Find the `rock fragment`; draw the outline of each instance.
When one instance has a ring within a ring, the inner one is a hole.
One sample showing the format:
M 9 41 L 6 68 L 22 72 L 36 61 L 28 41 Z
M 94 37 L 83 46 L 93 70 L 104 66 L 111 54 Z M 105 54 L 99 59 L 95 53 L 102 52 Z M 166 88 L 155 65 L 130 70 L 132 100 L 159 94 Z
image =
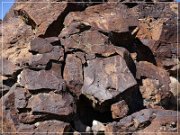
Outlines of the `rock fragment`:
M 146 131 L 150 131 L 151 133 L 152 129 L 154 132 L 162 132 L 162 130 L 161 130 L 163 126 L 164 125 L 168 127 L 164 132 L 170 132 L 174 133 L 177 131 L 178 127 L 177 128 L 176 123 L 179 123 L 180 119 L 177 119 L 177 115 L 178 115 L 176 111 L 164 110 L 149 109 L 145 109 L 140 111 L 126 117 L 125 117 L 118 122 L 115 122 L 107 124 L 106 127 L 105 134 L 108 134 L 109 132 L 113 132 L 111 133 L 114 134 L 117 132 L 123 132 Z M 172 122 L 175 123 L 175 127 L 171 127 Z M 143 129 L 145 130 L 140 130 Z
M 44 39 L 40 38 L 35 38 L 35 39 L 31 41 L 30 46 L 30 51 L 31 51 L 42 54 L 43 53 L 47 53 L 52 51 L 53 50 L 53 46 L 48 42 Z
M 54 133 L 55 134 L 63 135 L 63 134 L 68 132 L 72 132 L 73 130 L 70 125 L 71 124 L 55 120 L 48 120 L 50 121 L 39 122 L 35 123 L 36 128 L 34 132 L 36 132 L 33 134 L 38 135 L 40 134 L 38 133 L 44 132 L 42 133 L 46 132 L 48 134 Z
M 11 76 L 20 69 L 20 68 L 10 61 L 4 58 L 1 58 L 0 61 L 0 67 L 2 67 L 1 71 L 0 69 L 0 74 L 6 76 Z
M 84 68 L 84 84 L 82 88 L 82 93 L 89 98 L 95 102 L 101 103 L 107 100 L 111 99 L 115 97 L 129 88 L 135 86 L 137 82 L 136 81 L 133 76 L 130 72 L 124 60 L 121 56 L 117 55 L 118 56 L 114 56 L 106 58 L 98 58 L 93 60 L 87 61 L 88 66 Z
M 111 105 L 112 118 L 115 119 L 121 118 L 126 116 L 129 110 L 128 106 L 124 100 L 120 101 Z
M 137 72 L 136 74 L 138 79 L 141 77 L 147 77 L 152 79 L 156 79 L 159 80 L 160 85 L 161 85 L 163 90 L 168 91 L 170 90 L 169 83 L 170 85 L 170 80 L 168 72 L 165 72 L 167 71 L 150 63 L 145 61 L 141 61 L 136 64 Z
M 21 72 L 21 73 L 18 77 L 18 83 L 22 86 L 23 86 L 28 89 L 31 90 L 46 89 L 57 90 L 61 91 L 63 89 L 64 83 L 63 79 L 61 78 L 59 78 L 55 75 L 58 75 L 54 72 L 49 70 L 47 71 L 48 70 L 35 71 L 28 69 L 26 69 Z
M 81 88 L 83 84 L 83 69 L 81 60 L 78 58 L 77 58 L 75 54 L 68 54 L 66 60 L 66 62 L 64 70 L 64 76 L 63 74 L 64 79 L 67 83 L 67 85 L 74 94 L 79 95 L 81 94 Z
M 54 92 L 51 92 L 47 94 L 45 93 L 41 93 L 37 95 L 33 96 L 29 99 L 28 106 L 28 108 L 31 108 L 33 113 L 51 114 L 61 116 L 68 116 L 72 115 L 75 110 L 74 109 L 74 104 L 73 97 L 69 94 L 62 95 L 53 93 Z M 47 104 L 44 104 L 45 103 Z
M 52 51 L 47 53 L 33 55 L 30 57 L 29 64 L 30 66 L 35 68 L 46 66 L 46 64 L 49 64 L 47 63 L 53 60 L 56 61 L 63 61 L 64 57 L 64 49 L 61 47 L 55 46 L 57 47 L 54 47 Z
M 140 92 L 141 92 L 143 99 L 144 97 L 144 102 L 145 106 L 154 108 L 156 106 L 163 106 L 168 105 L 172 97 L 172 95 L 170 91 L 163 91 L 161 90 L 161 86 L 158 80 L 149 79 L 147 78 L 148 79 L 143 79 L 142 83 L 144 84 L 140 87 Z

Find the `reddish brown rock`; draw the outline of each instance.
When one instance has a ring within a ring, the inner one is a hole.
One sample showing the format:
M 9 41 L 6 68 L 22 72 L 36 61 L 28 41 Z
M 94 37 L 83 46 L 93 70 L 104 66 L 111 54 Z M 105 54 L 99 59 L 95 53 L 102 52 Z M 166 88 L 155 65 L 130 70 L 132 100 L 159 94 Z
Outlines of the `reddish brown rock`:
M 3 103 L 0 105 L 4 115 L 0 114 L 0 121 L 4 122 L 0 129 L 9 132 L 26 132 L 21 135 L 61 134 L 76 134 L 79 132 L 90 132 L 93 134 L 124 134 L 131 131 L 130 135 L 142 132 L 155 132 L 160 135 L 163 132 L 169 132 L 166 134 L 175 134 L 178 129 L 179 120 L 177 117 L 178 112 L 164 109 L 177 109 L 178 100 L 175 101 L 179 94 L 175 85 L 179 84 L 178 79 L 171 76 L 176 77 L 179 69 L 177 61 L 179 54 L 177 54 L 177 4 L 163 3 L 154 4 L 138 3 L 109 3 L 114 0 L 102 3 L 94 3 L 95 1 L 80 0 L 80 3 L 68 3 L 77 1 L 75 0 L 40 0 L 37 4 L 37 0 L 16 0 L 23 3 L 16 3 L 0 25 L 2 32 L 0 32 L 0 41 L 3 45 L 0 51 L 2 55 L 2 60 L 5 64 L 0 76 L 0 88 L 2 95 Z M 145 107 L 149 109 L 142 110 Z M 149 108 L 158 108 L 159 110 Z M 133 77 L 137 75 L 136 79 Z
M 141 61 L 136 64 L 137 71 L 137 75 L 136 73 L 138 80 L 141 77 L 147 77 L 152 79 L 156 79 L 159 80 L 160 86 L 161 84 L 161 89 L 167 91 L 171 90 L 170 89 L 169 84 L 170 84 L 170 80 L 168 72 L 165 72 L 167 71 L 150 63 L 145 61 Z
M 112 118 L 114 119 L 121 118 L 126 116 L 129 110 L 128 106 L 124 100 L 120 101 L 111 105 Z
M 180 107 L 180 83 L 177 78 L 171 77 L 170 78 L 171 81 L 170 86 L 170 90 L 172 93 L 174 97 L 174 98 L 171 99 L 172 106 L 170 107 L 175 108 L 176 108 L 176 109 Z
M 29 61 L 29 65 L 33 67 L 37 67 L 46 66 L 47 63 L 51 60 L 59 61 L 63 61 L 64 59 L 64 49 L 61 47 L 57 46 L 55 47 L 54 47 L 52 51 L 48 53 L 39 54 L 33 55 L 31 56 Z
M 35 71 L 28 69 L 26 69 L 21 72 L 21 73 L 18 77 L 18 83 L 22 86 L 23 86 L 28 89 L 32 90 L 43 89 L 48 89 L 57 90 L 61 91 L 63 89 L 64 85 L 64 80 L 63 82 L 62 78 L 59 78 L 56 73 L 50 70 L 47 70 Z
M 5 81 L 9 79 L 3 76 L 0 76 L 0 98 L 2 96 L 10 90 L 10 86 L 6 85 L 8 84 L 2 83 Z
M 39 35 L 52 36 L 56 36 L 56 31 L 55 27 L 53 32 L 51 29 L 51 33 L 47 33 L 48 29 L 52 23 L 56 20 L 58 20 L 58 18 L 63 12 L 67 6 L 68 5 L 64 2 L 65 3 L 50 3 L 50 1 L 47 5 L 47 1 L 44 1 L 44 3 L 38 3 L 37 5 L 36 1 L 32 0 L 31 0 L 30 3 L 22 4 L 24 3 L 17 4 L 14 10 L 15 10 L 16 15 L 21 16 L 23 19 L 24 17 L 25 22 L 32 26 L 33 29 L 35 29 L 36 33 L 35 33 L 38 37 Z M 62 26 L 59 27 L 59 28 L 60 29 Z M 37 15 L 38 13 L 38 17 Z M 36 10 L 37 9 L 39 10 Z
M 106 127 L 105 134 L 109 134 L 110 131 L 112 135 L 113 135 L 117 132 L 132 132 L 137 131 L 160 132 L 177 132 L 178 128 L 176 124 L 180 122 L 180 119 L 177 119 L 177 115 L 178 115 L 176 111 L 162 110 L 149 109 L 145 109 L 128 116 L 122 119 L 118 122 L 114 122 L 106 125 Z M 162 130 L 165 125 L 166 129 L 167 130 Z M 143 129 L 145 130 L 142 130 Z
M 135 17 L 130 14 L 127 9 L 127 7 L 120 3 L 106 3 L 98 5 L 88 7 L 84 12 L 73 12 L 68 15 L 65 19 L 65 25 L 68 26 L 74 21 L 81 22 L 84 24 L 89 25 L 99 30 L 106 32 L 111 32 L 122 33 L 129 32 L 129 27 L 137 26 L 138 23 Z M 88 16 L 88 18 L 86 17 L 84 16 Z
M 143 85 L 140 87 L 140 91 L 142 95 L 143 99 L 144 97 L 144 102 L 145 106 L 155 108 L 157 106 L 161 106 L 168 105 L 168 104 L 170 101 L 172 97 L 172 93 L 169 91 L 162 91 L 161 86 L 158 80 L 148 79 L 149 78 L 142 80 Z
M 67 85 L 73 93 L 74 93 L 79 96 L 81 93 L 81 88 L 83 84 L 83 74 L 82 63 L 80 59 L 75 56 L 77 55 L 73 54 L 68 54 L 66 58 L 66 62 L 64 70 L 64 76 L 63 74 L 64 79 L 67 83 Z
M 41 114 L 37 115 L 38 114 L 34 115 L 33 116 L 32 112 L 24 112 L 26 113 L 21 113 L 19 114 L 19 118 L 18 118 L 20 122 L 26 124 L 30 124 L 35 122 L 40 119 L 47 118 L 47 116 L 48 115 L 44 114 L 39 115 Z
M 36 128 L 34 131 L 35 133 L 35 135 L 39 135 L 39 133 L 44 132 L 48 133 L 46 134 L 51 134 L 51 132 L 55 135 L 62 135 L 67 132 L 71 132 L 73 131 L 69 123 L 67 123 L 55 120 L 51 120 L 49 121 L 39 122 L 35 124 Z
M 40 38 L 35 38 L 35 39 L 31 41 L 30 46 L 30 51 L 31 51 L 42 54 L 43 53 L 47 53 L 52 51 L 53 50 L 53 46 L 48 42 L 44 39 Z
M 81 33 L 81 35 L 74 34 L 69 37 L 69 36 L 66 38 L 61 38 L 61 43 L 65 46 L 65 50 L 66 52 L 70 50 L 74 50 L 79 49 L 87 53 L 96 53 L 100 54 L 104 53 L 109 52 L 113 49 L 112 44 L 111 46 L 107 44 L 108 38 L 108 37 L 102 34 L 95 30 L 88 30 L 90 31 L 85 31 Z
M 34 124 L 33 125 L 21 124 L 18 129 L 19 134 L 26 135 L 43 135 L 45 133 L 49 135 L 49 134 L 58 135 L 63 135 L 65 132 L 65 134 L 69 132 L 73 132 L 73 130 L 69 123 L 64 122 L 55 120 L 47 120 L 49 121 L 37 122 Z
M 29 99 L 31 95 L 30 94 L 28 90 L 21 88 L 16 88 L 14 92 L 15 94 L 15 106 L 17 109 L 26 108 L 26 107 L 28 103 L 28 97 Z
M 88 66 L 84 68 L 84 84 L 82 89 L 82 93 L 92 100 L 93 100 L 94 103 L 98 102 L 101 103 L 105 101 L 113 98 L 123 92 L 127 90 L 127 89 L 136 85 L 136 81 L 133 76 L 130 72 L 122 56 L 116 55 L 118 56 L 114 56 L 106 58 L 98 58 L 93 60 L 87 61 Z
M 0 26 L 2 29 L 2 36 L 3 40 L 0 41 L 1 44 L 2 42 L 2 46 L 1 53 L 3 58 L 7 59 L 13 63 L 13 64 L 24 67 L 23 66 L 27 63 L 28 63 L 29 57 L 31 55 L 28 50 L 28 44 L 32 38 L 33 36 L 33 32 L 30 26 L 26 25 L 20 18 L 11 18 L 10 20 L 6 21 L 3 24 L 3 28 L 1 24 Z M 12 30 L 13 28 L 13 32 Z
M 68 116 L 72 115 L 75 110 L 74 109 L 74 104 L 73 97 L 69 94 L 62 95 L 53 93 L 54 92 L 51 92 L 47 94 L 46 93 L 42 93 L 31 97 L 29 100 L 28 104 L 28 108 L 31 108 L 33 113 L 51 114 L 62 116 Z
M 0 59 L 0 67 L 2 67 L 1 71 L 0 69 L 0 74 L 6 76 L 12 76 L 16 71 L 20 69 L 20 68 L 10 61 L 4 58 Z

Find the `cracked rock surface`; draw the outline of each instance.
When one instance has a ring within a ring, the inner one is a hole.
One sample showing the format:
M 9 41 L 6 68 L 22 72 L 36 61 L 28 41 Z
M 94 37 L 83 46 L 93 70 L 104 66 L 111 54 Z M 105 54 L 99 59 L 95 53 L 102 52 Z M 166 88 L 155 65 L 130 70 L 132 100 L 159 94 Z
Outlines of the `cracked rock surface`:
M 1 96 L 0 107 L 0 123 L 4 122 L 0 127 L 0 134 L 14 135 L 14 133 L 25 135 L 47 135 L 72 134 L 76 135 L 83 134 L 91 134 L 95 135 L 100 134 L 106 135 L 129 134 L 142 134 L 142 132 L 154 132 L 159 135 L 163 133 L 168 135 L 175 134 L 180 130 L 178 126 L 180 124 L 179 113 L 179 98 L 180 94 L 179 89 L 180 83 L 177 74 L 180 69 L 180 55 L 178 54 L 177 27 L 178 3 L 165 3 L 171 0 L 153 0 L 147 2 L 156 2 L 154 3 L 146 3 L 146 0 L 104 0 L 40 0 L 38 4 L 36 0 L 16 0 L 12 8 L 3 20 L 0 20 L 0 28 L 2 28 L 0 35 L 2 46 L 0 50 L 1 54 L 0 63 L 1 68 L 0 73 L 0 92 Z

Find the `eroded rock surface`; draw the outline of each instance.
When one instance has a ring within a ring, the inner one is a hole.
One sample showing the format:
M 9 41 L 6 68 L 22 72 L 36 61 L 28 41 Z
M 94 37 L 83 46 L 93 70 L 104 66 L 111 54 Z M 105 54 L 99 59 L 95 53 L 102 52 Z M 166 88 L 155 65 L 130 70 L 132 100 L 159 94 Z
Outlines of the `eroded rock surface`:
M 178 115 L 176 111 L 171 111 L 148 109 L 144 109 L 146 110 L 140 110 L 142 111 L 133 114 L 122 119 L 118 122 L 114 122 L 107 125 L 106 124 L 106 129 L 105 133 L 112 132 L 113 135 L 116 132 L 131 132 L 140 130 L 139 131 L 139 132 L 144 131 L 151 131 L 147 129 L 152 129 L 152 131 L 157 132 L 167 132 L 178 131 L 178 129 L 177 122 L 178 124 L 180 120 L 178 118 L 177 120 L 177 115 Z M 143 129 L 145 130 L 142 130 Z
M 33 113 L 45 113 L 54 114 L 62 116 L 67 116 L 72 114 L 74 110 L 73 111 L 74 103 L 73 98 L 72 96 L 68 94 L 62 95 L 56 94 L 52 92 L 53 93 L 45 94 L 46 93 L 39 94 L 30 98 L 28 103 L 28 107 L 31 108 Z M 47 102 L 46 103 L 46 104 L 43 103 Z
M 131 73 L 122 57 L 117 55 L 118 56 L 115 56 L 107 58 L 100 58 L 88 61 L 87 62 L 88 66 L 84 68 L 84 84 L 82 89 L 82 93 L 95 102 L 101 103 L 105 101 L 113 98 L 126 90 L 131 87 L 132 87 L 137 84 L 136 81 Z
M 0 51 L 2 55 L 0 62 L 2 69 L 0 72 L 0 89 L 1 99 L 0 104 L 1 108 L 0 115 L 0 122 L 4 122 L 0 128 L 0 132 L 3 134 L 2 130 L 10 135 L 14 132 L 21 134 L 40 135 L 44 133 L 48 135 L 65 134 L 110 134 L 115 135 L 127 132 L 131 134 L 140 134 L 143 132 L 156 132 L 158 135 L 164 133 L 168 135 L 175 134 L 179 130 L 178 126 L 180 122 L 178 115 L 179 91 L 178 87 L 180 83 L 177 74 L 180 69 L 177 35 L 177 26 L 178 4 L 174 3 L 125 3 L 128 2 L 135 2 L 135 0 L 123 0 L 119 1 L 113 0 L 38 0 L 21 0 L 17 0 L 12 8 L 0 24 L 1 31 L 0 35 L 2 47 Z
M 23 86 L 28 89 L 33 90 L 44 89 L 61 90 L 63 89 L 63 86 L 64 82 L 62 78 L 58 78 L 58 76 L 56 76 L 56 74 L 52 71 L 40 70 L 42 71 L 35 71 L 27 69 L 25 70 L 23 70 L 19 76 L 18 79 L 19 84 Z

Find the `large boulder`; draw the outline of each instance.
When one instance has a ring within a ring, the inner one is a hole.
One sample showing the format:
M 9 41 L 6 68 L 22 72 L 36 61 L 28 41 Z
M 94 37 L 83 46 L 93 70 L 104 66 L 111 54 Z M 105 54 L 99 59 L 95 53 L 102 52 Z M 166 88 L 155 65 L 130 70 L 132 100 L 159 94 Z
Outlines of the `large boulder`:
M 48 70 L 35 71 L 28 69 L 26 69 L 21 72 L 21 73 L 18 77 L 18 83 L 28 89 L 32 90 L 45 89 L 49 89 L 56 90 L 60 91 L 64 89 L 64 85 L 65 83 L 63 79 L 58 77 L 56 72 L 56 74 L 52 71 L 50 70 L 46 71 Z
M 118 122 L 113 122 L 106 125 L 106 127 L 105 134 L 109 134 L 111 132 L 112 135 L 113 135 L 118 132 L 118 133 L 123 132 L 132 132 L 136 131 L 143 132 L 147 131 L 148 132 L 155 132 L 159 133 L 163 132 L 167 133 L 169 132 L 176 133 L 179 129 L 179 128 L 177 125 L 180 121 L 179 117 L 178 119 L 177 117 L 178 113 L 176 111 L 162 110 L 149 109 L 145 109 L 140 111 L 126 117 L 125 117 Z
M 52 92 L 53 93 L 43 94 L 43 93 L 33 96 L 29 99 L 28 105 L 29 106 L 27 107 L 32 109 L 32 113 L 40 113 L 45 114 L 47 113 L 62 116 L 68 116 L 72 115 L 75 110 L 74 109 L 74 102 L 73 97 L 69 94 L 59 95 L 61 94 L 56 94 Z M 46 103 L 46 104 L 43 103 L 47 102 Z
M 114 98 L 121 93 L 132 87 L 136 85 L 137 83 L 132 74 L 128 68 L 125 61 L 121 56 L 118 55 L 106 58 L 99 58 L 92 60 L 87 61 L 87 65 L 84 69 L 84 84 L 82 88 L 82 93 L 89 98 L 95 103 L 101 104 L 102 103 L 107 100 Z

